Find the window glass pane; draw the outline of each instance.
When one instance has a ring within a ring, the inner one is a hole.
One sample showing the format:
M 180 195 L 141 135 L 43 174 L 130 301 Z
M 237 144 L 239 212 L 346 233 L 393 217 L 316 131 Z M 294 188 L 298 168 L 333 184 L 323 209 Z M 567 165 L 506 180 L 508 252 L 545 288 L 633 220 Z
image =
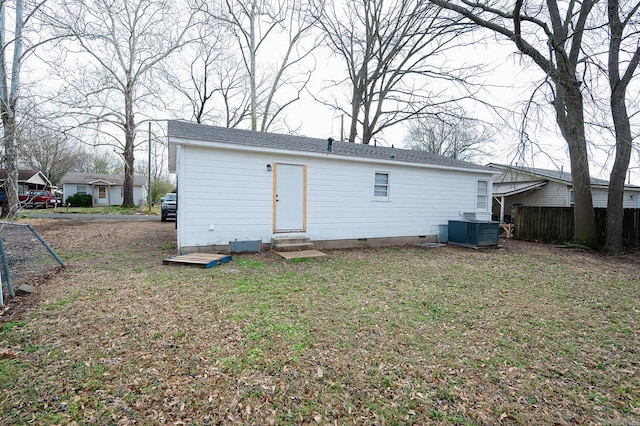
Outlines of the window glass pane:
M 376 186 L 374 189 L 374 196 L 377 197 L 387 197 L 387 187 L 381 186 Z
M 387 185 L 388 183 L 388 174 L 378 173 L 376 173 L 375 176 L 375 184 L 378 185 Z
M 480 209 L 487 209 L 487 197 L 488 185 L 487 181 L 478 181 L 477 184 L 477 208 Z
M 81 194 L 86 194 L 86 186 L 77 186 L 77 188 L 76 193 Z
M 374 197 L 381 198 L 388 198 L 389 177 L 388 173 L 375 173 L 374 184 Z
M 478 196 L 477 203 L 477 208 L 482 209 L 486 208 L 486 196 Z

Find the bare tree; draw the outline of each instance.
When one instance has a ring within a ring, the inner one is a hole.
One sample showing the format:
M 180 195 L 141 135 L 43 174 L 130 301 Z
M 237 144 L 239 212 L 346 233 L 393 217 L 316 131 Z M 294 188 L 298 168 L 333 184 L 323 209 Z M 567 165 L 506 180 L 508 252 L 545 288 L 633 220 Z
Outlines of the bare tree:
M 51 22 L 61 33 L 67 35 L 75 44 L 63 53 L 67 59 L 73 58 L 77 61 L 66 61 L 73 69 L 60 70 L 67 76 L 63 99 L 72 112 L 81 113 L 86 119 L 79 124 L 86 126 L 94 126 L 108 136 L 124 160 L 124 189 L 123 206 L 130 207 L 134 205 L 133 191 L 134 151 L 137 145 L 145 141 L 136 142 L 136 129 L 146 119 L 138 120 L 142 108 L 153 110 L 161 100 L 161 93 L 156 84 L 158 67 L 168 56 L 188 42 L 188 34 L 197 19 L 194 12 L 185 13 L 184 5 L 168 0 L 67 0 L 50 9 Z M 88 57 L 90 59 L 79 72 L 77 63 Z
M 464 28 L 445 16 L 441 9 L 429 3 L 418 0 L 390 0 L 380 1 L 358 0 L 341 3 L 328 2 L 317 0 L 315 8 L 324 12 L 319 15 L 319 25 L 325 34 L 328 46 L 344 61 L 348 74 L 347 80 L 336 82 L 337 86 L 346 82 L 351 86 L 350 104 L 349 109 L 334 105 L 350 117 L 348 141 L 355 142 L 358 134 L 358 128 L 362 128 L 361 143 L 368 144 L 375 135 L 387 128 L 406 120 L 443 109 L 453 104 L 459 95 L 453 96 L 446 94 L 441 83 L 439 88 L 436 81 L 452 83 L 461 79 L 466 69 L 447 70 L 444 54 L 464 32 Z
M 556 0 L 547 0 L 545 4 L 526 5 L 523 0 L 516 0 L 515 3 L 478 2 L 470 0 L 449 1 L 443 0 L 430 0 L 430 2 L 446 9 L 454 11 L 480 26 L 503 36 L 512 41 L 521 53 L 532 60 L 545 73 L 550 90 L 557 123 L 566 142 L 569 151 L 575 201 L 574 208 L 574 228 L 573 243 L 596 247 L 596 230 L 590 179 L 587 147 L 585 133 L 584 102 L 581 90 L 583 85 L 579 68 L 582 62 L 581 52 L 587 21 L 594 5 L 594 0 L 585 0 L 578 2 L 563 3 L 561 8 Z
M 74 170 L 80 172 L 102 174 L 121 174 L 124 170 L 121 159 L 111 151 L 107 149 L 95 149 L 92 153 L 85 151 L 83 163 Z
M 480 156 L 487 155 L 489 146 L 493 141 L 493 135 L 487 126 L 470 118 L 451 116 L 446 117 L 434 116 L 426 116 L 410 122 L 408 135 L 404 144 L 410 149 L 421 150 L 453 158 L 471 161 Z
M 222 14 L 214 16 L 218 22 L 224 23 L 235 38 L 249 82 L 250 128 L 254 130 L 267 131 L 282 112 L 300 98 L 300 94 L 309 82 L 311 76 L 310 67 L 301 72 L 295 69 L 309 59 L 313 59 L 312 53 L 317 46 L 316 42 L 309 40 L 304 45 L 303 40 L 313 27 L 313 21 L 307 14 L 304 7 L 306 2 L 302 0 L 224 0 L 225 9 Z M 287 95 L 282 96 L 283 88 L 288 88 Z
M 636 2 L 621 4 L 619 0 L 607 0 L 607 12 L 609 32 L 608 65 L 608 76 L 610 91 L 610 105 L 616 141 L 615 159 L 610 175 L 607 209 L 606 239 L 603 251 L 610 253 L 618 253 L 623 251 L 623 220 L 624 210 L 623 203 L 625 179 L 631 157 L 633 140 L 629 114 L 627 108 L 627 90 L 640 62 L 640 45 L 637 40 L 640 28 L 638 21 L 638 12 L 640 8 L 640 3 Z
M 233 48 L 228 36 L 223 27 L 218 26 L 212 34 L 203 34 L 201 39 L 196 41 L 181 52 L 170 66 L 166 67 L 165 74 L 170 86 L 187 100 L 191 114 L 191 118 L 198 123 L 209 123 L 231 127 L 236 127 L 250 116 L 250 92 L 248 76 L 243 66 L 232 52 Z M 178 116 L 182 115 L 182 110 L 176 111 Z
M 58 185 L 65 174 L 80 167 L 86 159 L 86 153 L 80 146 L 66 138 L 63 134 L 40 126 L 31 125 L 20 129 L 17 134 L 20 165 L 27 168 L 41 171 L 53 185 Z
M 4 155 L 2 161 L 6 170 L 7 178 L 3 188 L 6 196 L 2 211 L 3 216 L 15 216 L 20 208 L 18 196 L 18 148 L 16 136 L 18 131 L 19 109 L 23 92 L 22 69 L 28 57 L 33 54 L 36 48 L 46 41 L 41 34 L 35 35 L 31 32 L 33 39 L 29 41 L 26 34 L 31 24 L 35 25 L 37 13 L 46 0 L 26 3 L 22 0 L 17 0 L 13 2 L 2 0 L 0 4 L 0 113 L 2 118 Z M 13 31 L 8 28 L 11 22 L 14 26 Z
M 223 53 L 218 46 L 207 43 L 203 40 L 198 46 L 193 59 L 190 64 L 189 74 L 191 86 L 180 85 L 178 90 L 187 95 L 192 107 L 193 117 L 197 123 L 202 123 L 207 116 L 213 115 L 212 106 L 210 106 L 212 98 L 220 89 L 212 77 L 212 72 L 215 68 L 222 60 Z
M 250 116 L 251 104 L 251 96 L 247 86 L 249 85 L 245 74 L 240 71 L 241 69 L 235 59 L 229 57 L 219 65 L 214 76 L 218 90 L 217 94 L 222 106 L 224 126 L 234 128 L 238 126 Z

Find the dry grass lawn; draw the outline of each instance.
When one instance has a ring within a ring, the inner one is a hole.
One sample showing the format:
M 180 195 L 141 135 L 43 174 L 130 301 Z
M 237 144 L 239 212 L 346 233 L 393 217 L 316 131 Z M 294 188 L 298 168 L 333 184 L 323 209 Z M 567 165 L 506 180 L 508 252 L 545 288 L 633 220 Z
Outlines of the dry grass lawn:
M 51 219 L 31 222 L 67 263 L 67 269 L 40 283 L 35 294 L 11 303 L 0 324 L 0 422 L 7 424 L 359 424 L 640 424 L 640 257 L 607 258 L 591 253 L 504 239 L 502 250 L 473 250 L 457 247 L 429 248 L 408 247 L 329 251 L 327 257 L 288 262 L 271 253 L 233 256 L 233 261 L 209 270 L 162 264 L 162 258 L 175 253 L 174 223 L 146 222 L 83 222 Z

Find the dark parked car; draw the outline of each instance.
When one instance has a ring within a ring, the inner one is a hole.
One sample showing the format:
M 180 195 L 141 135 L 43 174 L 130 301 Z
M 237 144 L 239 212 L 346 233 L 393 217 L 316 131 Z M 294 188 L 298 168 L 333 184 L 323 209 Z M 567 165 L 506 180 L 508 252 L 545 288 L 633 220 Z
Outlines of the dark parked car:
M 177 193 L 167 193 L 161 200 L 162 204 L 161 205 L 161 221 L 165 222 L 168 218 L 172 218 L 176 219 L 177 207 Z

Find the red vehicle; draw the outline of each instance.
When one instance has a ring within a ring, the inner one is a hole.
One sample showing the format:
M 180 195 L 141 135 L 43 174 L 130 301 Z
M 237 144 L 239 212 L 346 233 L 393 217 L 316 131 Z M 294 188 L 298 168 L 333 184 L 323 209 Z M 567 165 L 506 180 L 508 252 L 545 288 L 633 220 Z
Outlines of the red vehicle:
M 57 206 L 61 202 L 51 191 L 45 190 L 30 190 L 26 196 L 20 196 L 19 198 L 22 205 L 26 208 L 48 208 Z

